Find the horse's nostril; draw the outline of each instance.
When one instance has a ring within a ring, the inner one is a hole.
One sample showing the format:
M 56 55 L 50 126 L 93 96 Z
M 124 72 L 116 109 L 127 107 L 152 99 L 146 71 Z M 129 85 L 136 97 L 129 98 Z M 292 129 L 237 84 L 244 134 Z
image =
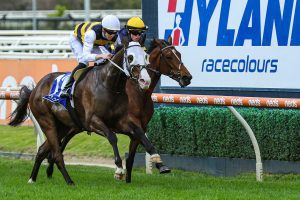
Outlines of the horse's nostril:
M 143 79 L 139 79 L 140 84 L 141 83 L 145 83 L 145 80 Z
M 184 76 L 181 78 L 185 81 L 190 81 L 192 78 L 192 76 Z
M 149 88 L 150 84 L 150 82 L 142 78 L 138 80 L 140 87 L 145 90 Z

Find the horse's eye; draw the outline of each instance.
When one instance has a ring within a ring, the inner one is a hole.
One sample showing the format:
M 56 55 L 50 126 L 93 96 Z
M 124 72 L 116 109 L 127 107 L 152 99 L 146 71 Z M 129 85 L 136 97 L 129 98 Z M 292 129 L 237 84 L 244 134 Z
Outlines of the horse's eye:
M 165 57 L 169 60 L 172 60 L 172 56 L 167 56 Z
M 132 63 L 133 59 L 134 59 L 133 55 L 129 55 L 128 58 L 128 63 Z

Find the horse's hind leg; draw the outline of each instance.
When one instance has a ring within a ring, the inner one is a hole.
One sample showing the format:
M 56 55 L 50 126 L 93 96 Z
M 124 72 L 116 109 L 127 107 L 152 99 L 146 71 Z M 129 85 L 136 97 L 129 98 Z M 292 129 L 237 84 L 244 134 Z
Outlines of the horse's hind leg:
M 54 137 L 47 137 L 52 148 L 51 151 L 52 158 L 56 164 L 58 168 L 62 174 L 67 184 L 72 185 L 74 185 L 74 183 L 71 179 L 65 167 L 65 163 L 64 162 L 62 153 L 60 149 L 59 142 L 56 134 L 58 133 L 53 129 L 51 130 L 52 134 L 50 134 Z M 50 133 L 48 132 L 47 132 L 48 134 Z
M 48 178 L 52 178 L 53 173 L 54 169 L 54 159 L 53 161 L 51 152 L 49 152 L 47 158 L 48 162 L 48 166 L 46 170 L 46 173 Z
M 40 166 L 42 162 L 46 157 L 50 151 L 50 147 L 47 139 L 41 146 L 40 146 L 35 159 L 34 167 L 33 167 L 31 175 L 29 180 L 28 183 L 32 183 L 36 181 Z
M 50 152 L 47 157 L 49 165 L 48 166 L 46 171 L 48 179 L 49 178 L 51 178 L 53 174 L 54 166 L 54 161 L 52 157 L 52 155 Z M 66 146 L 71 139 L 76 135 L 75 131 L 74 133 L 69 133 L 64 137 L 60 147 L 61 152 L 63 153 L 63 150 L 64 152 Z
M 42 130 L 45 134 L 47 138 L 50 147 L 52 158 L 61 172 L 67 184 L 73 185 L 74 183 L 71 179 L 65 167 L 65 166 L 62 153 L 60 149 L 60 141 L 58 133 L 56 129 L 56 125 L 55 121 L 51 115 L 43 112 L 44 113 L 38 113 L 39 115 L 38 114 L 33 112 L 35 115 L 40 116 L 37 120 L 39 123 Z M 48 152 L 45 156 L 45 158 L 48 154 Z M 34 111 L 33 108 L 32 111 Z
M 126 182 L 129 183 L 131 182 L 131 177 L 132 169 L 134 161 L 134 159 L 137 147 L 138 147 L 139 141 L 135 139 L 131 138 L 130 144 L 129 147 L 129 154 L 126 160 Z

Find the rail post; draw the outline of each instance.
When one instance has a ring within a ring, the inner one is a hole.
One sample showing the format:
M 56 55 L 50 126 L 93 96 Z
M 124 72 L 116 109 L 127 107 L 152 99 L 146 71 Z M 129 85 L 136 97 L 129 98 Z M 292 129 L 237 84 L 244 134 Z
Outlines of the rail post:
M 227 106 L 229 109 L 233 114 L 236 117 L 246 130 L 251 140 L 252 144 L 254 148 L 256 159 L 256 180 L 260 182 L 264 181 L 263 180 L 263 166 L 262 164 L 260 151 L 258 143 L 254 134 L 254 133 L 249 125 L 246 121 L 235 108 L 231 106 Z

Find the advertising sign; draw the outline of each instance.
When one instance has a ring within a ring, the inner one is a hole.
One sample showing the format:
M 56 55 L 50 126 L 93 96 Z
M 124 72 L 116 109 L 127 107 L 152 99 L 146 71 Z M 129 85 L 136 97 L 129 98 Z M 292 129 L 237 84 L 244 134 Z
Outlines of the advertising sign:
M 300 89 L 300 0 L 158 0 L 158 20 L 159 38 L 167 39 L 170 35 L 173 37 L 173 45 L 182 53 L 182 60 L 193 76 L 192 82 L 190 86 L 195 87 L 245 88 L 288 89 Z M 161 86 L 171 87 L 179 85 L 168 77 L 162 77 L 161 82 Z
M 1 71 L 0 75 L 1 87 L 15 87 L 21 85 L 26 85 L 32 87 L 36 85 L 41 78 L 47 74 L 52 72 L 63 71 L 71 71 L 77 64 L 77 60 L 0 60 L 0 65 Z M 0 100 L 0 124 L 7 124 L 7 118 L 15 108 L 16 104 L 9 100 Z

